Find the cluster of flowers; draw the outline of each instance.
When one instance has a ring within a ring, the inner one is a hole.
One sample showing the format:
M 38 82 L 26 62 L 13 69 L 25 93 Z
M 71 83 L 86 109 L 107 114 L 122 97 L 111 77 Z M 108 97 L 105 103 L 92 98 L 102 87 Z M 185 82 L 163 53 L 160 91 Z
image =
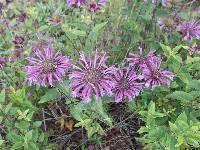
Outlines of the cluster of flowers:
M 121 67 L 107 66 L 106 63 L 108 57 L 105 53 L 101 53 L 96 51 L 94 55 L 86 55 L 82 53 L 78 62 L 76 65 L 72 64 L 68 56 L 63 56 L 59 53 L 53 53 L 53 49 L 49 48 L 45 48 L 44 51 L 36 50 L 33 55 L 35 56 L 27 58 L 29 62 L 29 66 L 26 66 L 27 75 L 26 79 L 30 85 L 32 84 L 42 86 L 53 86 L 56 81 L 62 82 L 67 72 L 71 81 L 70 86 L 72 92 L 72 96 L 80 98 L 86 102 L 90 102 L 93 95 L 95 95 L 97 100 L 104 95 L 111 96 L 113 93 L 115 96 L 115 102 L 118 103 L 122 101 L 123 99 L 128 98 L 130 101 L 137 96 L 145 87 L 149 88 L 153 88 L 160 85 L 170 85 L 170 83 L 173 79 L 174 75 L 170 71 L 162 70 L 160 67 L 161 62 L 160 58 L 156 56 L 152 51 L 146 56 L 133 54 L 127 59 L 129 63 L 129 67 Z
M 68 7 L 77 6 L 85 6 L 87 7 L 89 11 L 93 12 L 97 12 L 99 10 L 104 6 L 105 6 L 108 0 L 99 0 L 95 1 L 87 0 L 67 0 L 67 5 Z

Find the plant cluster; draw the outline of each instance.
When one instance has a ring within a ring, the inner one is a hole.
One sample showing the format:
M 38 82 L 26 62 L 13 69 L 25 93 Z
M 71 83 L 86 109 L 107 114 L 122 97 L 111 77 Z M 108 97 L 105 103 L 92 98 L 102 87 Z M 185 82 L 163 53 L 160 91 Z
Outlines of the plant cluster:
M 99 149 L 109 150 L 114 149 L 182 150 L 200 148 L 200 124 L 199 120 L 200 102 L 200 47 L 199 0 L 193 0 L 60 0 L 56 1 L 52 0 L 29 0 L 8 2 L 4 0 L 0 1 L 0 137 L 0 148 L 4 150 L 8 149 L 13 150 L 17 149 L 21 150 L 86 149 L 90 150 Z M 112 136 L 119 138 L 120 143 L 114 139 L 114 145 Z

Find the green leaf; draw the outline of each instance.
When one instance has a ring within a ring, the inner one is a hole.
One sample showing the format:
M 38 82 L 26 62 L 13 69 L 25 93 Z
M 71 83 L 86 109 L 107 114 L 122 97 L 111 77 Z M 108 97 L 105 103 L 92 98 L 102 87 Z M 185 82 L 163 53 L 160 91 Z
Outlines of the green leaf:
M 29 150 L 39 150 L 39 149 L 35 143 L 32 142 L 31 141 L 28 145 Z
M 4 142 L 4 140 L 0 140 L 0 147 Z
M 19 129 L 24 130 L 28 130 L 28 129 L 30 125 L 30 123 L 26 121 L 19 121 L 21 122 L 17 122 L 15 125 L 15 127 L 17 127 Z
M 60 97 L 61 95 L 58 89 L 59 88 L 55 88 L 51 89 L 48 89 L 48 90 L 44 96 L 42 96 L 39 102 L 39 103 L 43 103 L 51 101 L 56 99 Z
M 170 47 L 163 44 L 160 44 L 162 49 L 163 49 L 164 53 L 166 57 L 170 57 L 172 53 L 172 51 Z
M 113 125 L 112 120 L 105 111 L 104 107 L 103 106 L 103 101 L 101 100 L 97 100 L 93 99 L 91 103 L 93 105 L 91 107 L 93 111 L 96 111 L 100 116 L 101 118 L 102 116 L 103 121 L 108 125 L 111 127 Z
M 33 127 L 38 128 L 42 125 L 42 121 L 37 121 L 33 122 Z
M 7 138 L 14 143 L 17 143 L 23 140 L 22 137 L 14 132 L 12 132 L 12 131 L 8 133 Z
M 79 29 L 74 29 L 70 31 L 72 32 L 71 33 L 77 36 L 86 36 L 86 32 L 85 31 L 77 30 Z
M 155 103 L 152 101 L 151 101 L 148 107 L 148 112 L 151 116 L 152 115 L 155 113 Z
M 192 77 L 188 71 L 186 67 L 182 67 L 178 73 L 177 76 L 178 77 L 186 84 L 190 84 L 189 83 L 192 79 Z
M 195 148 L 199 148 L 200 146 L 198 142 L 200 142 L 200 141 L 198 141 L 192 138 L 187 138 L 187 140 L 188 144 L 189 144 L 195 147 Z
M 0 94 L 0 103 L 6 102 L 5 101 L 5 89 L 3 89 Z
M 33 130 L 31 130 L 26 133 L 24 139 L 25 137 L 26 141 L 30 141 L 32 138 Z
M 187 122 L 187 116 L 185 112 L 182 112 L 178 117 L 175 122 L 175 124 L 177 124 L 181 121 Z
M 23 147 L 23 142 L 19 141 L 21 142 L 16 142 L 13 146 L 12 144 L 11 150 L 15 150 L 19 149 Z
M 95 26 L 89 34 L 88 39 L 87 37 L 86 43 L 84 49 L 85 52 L 88 53 L 92 51 L 97 41 L 97 39 L 98 37 L 101 32 L 100 32 L 103 27 L 107 24 L 107 22 L 103 22 L 105 23 L 101 23 L 96 25 Z
M 194 97 L 190 94 L 183 91 L 177 91 L 173 92 L 173 93 L 166 96 L 166 98 L 169 98 L 182 101 L 184 102 L 193 101 L 194 99 Z

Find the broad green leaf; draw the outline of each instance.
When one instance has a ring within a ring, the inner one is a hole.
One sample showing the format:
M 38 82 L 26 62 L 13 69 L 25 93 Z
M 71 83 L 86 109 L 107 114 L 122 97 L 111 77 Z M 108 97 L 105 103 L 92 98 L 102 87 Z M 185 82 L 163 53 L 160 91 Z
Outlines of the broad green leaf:
M 194 97 L 190 94 L 183 91 L 176 91 L 166 96 L 166 98 L 168 98 L 183 101 L 181 102 L 193 101 L 194 99 Z
M 43 103 L 47 102 L 60 98 L 61 95 L 58 89 L 59 88 L 54 88 L 52 89 L 48 89 L 48 90 L 44 96 L 42 96 L 39 102 L 39 103 Z
M 163 49 L 164 53 L 166 57 L 170 57 L 172 53 L 172 51 L 170 47 L 163 44 L 160 44 L 162 49 Z
M 33 122 L 33 127 L 38 128 L 42 125 L 42 121 L 37 121 Z
M 17 143 L 23 140 L 21 136 L 16 133 L 11 131 L 11 132 L 8 133 L 7 138 L 14 143 Z
M 151 101 L 148 107 L 148 112 L 151 116 L 152 115 L 155 113 L 155 103 L 152 101 Z
M 86 36 L 86 32 L 84 31 L 82 31 L 77 29 L 73 29 L 72 28 L 71 33 L 77 36 Z
M 181 121 L 187 122 L 187 116 L 185 112 L 182 112 L 178 117 L 175 122 L 175 124 L 177 124 Z
M 15 150 L 20 149 L 23 147 L 23 142 L 19 141 L 21 142 L 16 142 L 13 146 L 12 144 L 11 150 Z
M 101 30 L 107 23 L 108 22 L 103 22 L 105 23 L 102 23 L 95 25 L 91 32 L 90 32 L 88 37 L 87 38 L 84 49 L 85 52 L 87 53 L 91 52 L 96 44 L 97 40 L 98 37 L 101 32 Z
M 0 140 L 0 147 L 4 142 L 4 140 Z
M 179 71 L 177 75 L 177 77 L 179 77 L 184 83 L 189 84 L 189 83 L 192 79 L 192 77 L 188 71 L 187 68 L 183 67 L 179 70 Z
M 26 141 L 30 141 L 32 138 L 33 130 L 28 131 L 25 135 L 25 137 Z
M 28 145 L 29 150 L 39 150 L 38 146 L 34 143 L 32 142 L 31 141 Z

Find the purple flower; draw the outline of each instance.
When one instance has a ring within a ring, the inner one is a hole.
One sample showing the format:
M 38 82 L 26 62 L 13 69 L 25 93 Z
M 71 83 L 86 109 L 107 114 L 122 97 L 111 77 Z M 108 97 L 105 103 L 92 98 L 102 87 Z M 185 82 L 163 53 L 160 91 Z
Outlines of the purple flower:
M 102 7 L 106 5 L 107 1 L 108 0 L 99 0 L 97 4 L 97 2 L 93 2 L 89 4 L 89 10 L 92 12 L 96 12 L 102 8 Z
M 20 49 L 24 47 L 25 42 L 25 38 L 23 36 L 17 35 L 14 37 L 13 43 L 14 43 L 16 49 Z
M 111 95 L 112 93 L 112 89 L 114 86 L 113 78 L 112 76 L 114 69 L 114 67 L 107 67 L 105 63 L 106 63 L 107 58 L 106 53 L 101 54 L 96 51 L 94 56 L 89 56 L 87 57 L 83 54 L 81 54 L 80 59 L 78 65 L 74 65 L 73 68 L 72 72 L 69 76 L 72 80 L 70 84 L 70 86 L 73 92 L 72 93 L 73 97 L 78 97 L 82 99 L 86 102 L 90 102 L 93 94 L 95 95 L 97 99 L 105 95 Z
M 4 68 L 3 67 L 5 63 L 5 59 L 4 58 L 0 56 L 0 68 Z
M 115 94 L 115 102 L 117 103 L 121 102 L 124 98 L 128 98 L 130 102 L 133 98 L 134 98 L 139 95 L 139 94 L 143 89 L 143 83 L 140 83 L 140 81 L 143 77 L 141 75 L 137 75 L 134 69 L 129 67 L 125 67 L 127 68 L 119 68 L 114 75 L 114 76 L 116 83 L 114 90 L 113 90 Z
M 73 7 L 71 6 L 76 5 L 80 6 L 86 3 L 86 0 L 67 0 L 67 3 L 68 7 Z
M 196 45 L 196 46 L 189 47 L 189 49 L 188 50 L 190 55 L 192 55 L 198 51 L 200 51 L 200 46 Z
M 132 65 L 136 67 L 142 68 L 146 63 L 146 61 L 151 61 L 149 62 L 157 61 L 160 59 L 151 51 L 146 55 L 148 56 L 143 56 L 142 53 L 142 48 L 139 48 L 140 52 L 139 56 L 138 54 L 130 54 L 128 59 L 127 57 L 127 59 L 131 66 Z
M 172 72 L 164 70 L 161 70 L 160 66 L 161 62 L 162 61 L 157 61 L 149 62 L 150 61 L 146 62 L 146 65 L 144 65 L 142 71 L 142 75 L 143 75 L 145 80 L 146 80 L 145 86 L 148 87 L 155 88 L 156 86 L 165 85 L 169 86 L 174 77 L 174 74 Z
M 25 21 L 27 18 L 27 14 L 25 12 L 21 12 L 18 16 L 18 21 L 21 22 L 25 22 Z
M 47 48 L 42 51 L 38 50 L 37 49 L 34 53 L 34 57 L 30 57 L 26 59 L 29 61 L 29 66 L 26 66 L 27 76 L 27 80 L 30 85 L 33 84 L 41 86 L 46 86 L 48 85 L 53 86 L 54 82 L 57 81 L 62 81 L 64 76 L 65 76 L 66 71 L 68 71 L 71 65 L 70 63 L 70 59 L 66 56 L 62 56 L 58 51 L 55 55 L 53 52 L 53 49 L 49 48 Z
M 100 8 L 98 4 L 94 2 L 95 3 L 91 3 L 89 6 L 89 10 L 92 12 L 98 12 L 96 11 L 100 10 Z
M 182 38 L 185 40 L 192 40 L 190 39 L 195 38 L 199 39 L 200 37 L 200 25 L 199 25 L 193 21 L 185 21 L 177 27 L 181 32 L 182 34 Z

